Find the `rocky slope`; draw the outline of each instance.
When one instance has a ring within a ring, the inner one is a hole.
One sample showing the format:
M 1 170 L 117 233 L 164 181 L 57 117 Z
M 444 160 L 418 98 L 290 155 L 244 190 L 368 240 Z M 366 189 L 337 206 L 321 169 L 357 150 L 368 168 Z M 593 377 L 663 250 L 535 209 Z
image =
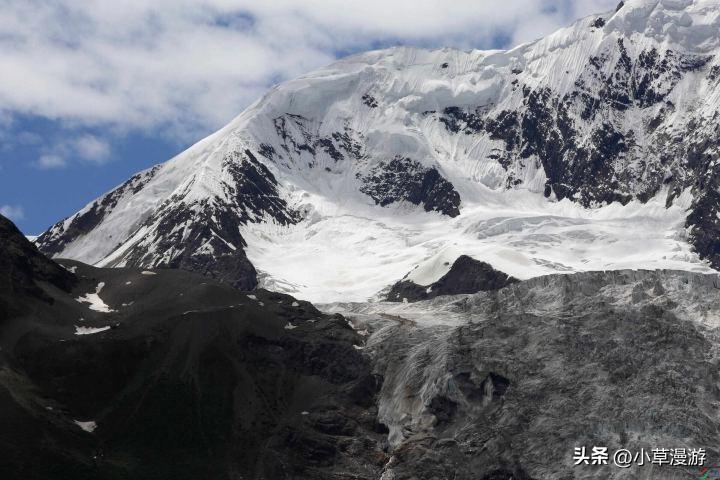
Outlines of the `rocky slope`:
M 398 48 L 357 55 L 276 87 L 221 130 L 165 163 L 139 174 L 41 235 L 37 243 L 44 252 L 102 266 L 179 267 L 199 271 L 246 289 L 255 287 L 259 268 L 266 284 L 284 285 L 311 298 L 314 278 L 329 277 L 336 264 L 318 272 L 309 262 L 285 270 L 268 252 L 290 234 L 311 240 L 310 229 L 343 237 L 379 218 L 386 235 L 418 229 L 432 233 L 437 223 L 476 222 L 475 207 L 496 203 L 513 206 L 512 216 L 522 218 L 561 209 L 570 218 L 598 219 L 605 204 L 629 205 L 618 217 L 629 218 L 638 211 L 633 202 L 671 206 L 665 215 L 653 206 L 640 214 L 663 224 L 658 249 L 644 257 L 630 253 L 618 263 L 639 267 L 695 269 L 701 258 L 720 267 L 719 135 L 720 85 L 720 2 L 716 0 L 630 0 L 615 11 L 586 18 L 545 38 L 507 51 L 469 51 Z M 477 258 L 516 276 L 603 268 L 600 261 L 564 254 L 575 251 L 563 240 L 540 253 L 535 248 L 523 252 L 529 262 L 512 265 L 504 255 Z M 377 291 L 452 242 L 435 232 L 426 247 L 411 257 L 397 256 L 396 275 L 373 287 Z M 387 257 L 386 244 L 373 237 L 344 251 L 346 261 Z M 333 254 L 326 241 L 311 248 L 325 258 Z M 311 258 L 289 239 L 282 250 Z M 639 234 L 639 240 L 659 231 L 656 225 Z M 360 284 L 382 275 L 375 272 L 354 282 Z M 662 238 L 678 239 L 677 245 Z
M 673 479 L 700 478 L 701 468 L 651 464 L 623 469 L 610 464 L 573 466 L 574 447 L 605 446 L 611 453 L 622 447 L 637 452 L 654 448 L 706 448 L 706 465 L 716 465 L 720 458 L 716 440 L 720 425 L 718 379 L 718 319 L 720 315 L 720 280 L 717 276 L 668 271 L 617 271 L 548 276 L 521 282 L 497 291 L 435 299 L 411 304 L 362 304 L 334 306 L 371 330 L 366 349 L 384 381 L 379 402 L 380 420 L 390 428 L 391 459 L 385 467 L 382 479 L 599 479 L 634 478 Z
M 444 295 L 451 295 L 475 293 L 482 291 L 498 290 L 506 286 L 517 282 L 518 280 L 494 269 L 486 263 L 475 260 L 468 256 L 462 254 L 454 262 L 447 273 L 437 281 L 428 286 L 421 286 L 410 280 L 403 280 L 392 286 L 387 296 L 387 301 L 413 301 L 424 300 Z
M 11 314 L 18 314 L 18 305 L 17 298 L 25 296 L 49 302 L 53 301 L 38 284 L 39 283 L 65 291 L 69 291 L 77 281 L 72 274 L 47 258 L 39 252 L 35 246 L 28 242 L 12 222 L 0 215 L 0 322 L 4 321 L 9 318 Z
M 0 218 L 0 257 L 11 276 L 0 283 L 0 444 L 2 451 L 1 479 L 118 479 L 137 478 L 290 479 L 377 478 L 385 461 L 386 429 L 377 422 L 375 402 L 379 381 L 356 347 L 363 341 L 342 316 L 325 316 L 308 303 L 258 289 L 252 295 L 180 270 L 97 269 L 77 262 L 64 262 L 65 269 L 42 257 L 7 220 Z

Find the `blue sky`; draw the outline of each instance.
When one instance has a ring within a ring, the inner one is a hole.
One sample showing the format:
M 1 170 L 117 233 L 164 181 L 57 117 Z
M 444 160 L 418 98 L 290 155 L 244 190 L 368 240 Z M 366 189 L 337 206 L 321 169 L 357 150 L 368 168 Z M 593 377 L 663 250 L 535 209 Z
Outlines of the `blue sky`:
M 505 48 L 538 38 L 582 16 L 613 9 L 618 0 L 504 0 L 499 7 L 497 0 L 272 0 L 144 0 L 82 2 L 27 0 L 5 0 L 0 11 L 0 148 L 0 213 L 12 218 L 27 235 L 39 233 L 140 170 L 166 160 L 231 120 L 274 83 L 297 76 L 347 54 L 394 45 L 471 48 Z

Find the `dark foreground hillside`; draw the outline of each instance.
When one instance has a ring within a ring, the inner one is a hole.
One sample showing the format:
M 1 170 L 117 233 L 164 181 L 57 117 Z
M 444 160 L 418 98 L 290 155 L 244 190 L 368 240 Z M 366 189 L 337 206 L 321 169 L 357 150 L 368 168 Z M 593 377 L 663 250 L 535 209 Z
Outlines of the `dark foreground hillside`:
M 0 416 L 0 479 L 106 479 L 377 478 L 384 462 L 382 426 L 376 423 L 375 397 L 379 384 L 368 362 L 355 347 L 362 340 L 343 317 L 323 315 L 308 303 L 265 291 L 242 292 L 188 272 L 167 270 L 98 269 L 74 262 L 63 262 L 65 269 L 44 258 L 6 219 L 0 218 Z

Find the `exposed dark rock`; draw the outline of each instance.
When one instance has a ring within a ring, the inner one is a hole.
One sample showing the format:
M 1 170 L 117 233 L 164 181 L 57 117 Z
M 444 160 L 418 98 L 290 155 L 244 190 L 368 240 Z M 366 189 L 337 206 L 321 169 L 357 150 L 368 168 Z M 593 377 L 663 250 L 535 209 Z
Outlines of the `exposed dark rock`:
M 462 132 L 466 134 L 472 134 L 477 133 L 483 130 L 485 126 L 482 116 L 476 112 L 472 113 L 467 112 L 457 107 L 448 107 L 443 111 L 443 115 L 439 118 L 441 122 L 443 122 L 448 130 L 454 133 Z
M 720 211 L 720 195 L 716 187 L 704 189 L 701 194 L 694 199 L 693 207 L 686 221 L 687 226 L 691 228 L 690 236 L 690 240 L 696 250 L 703 258 L 707 258 L 715 269 L 720 269 L 720 217 L 717 216 Z M 719 176 L 716 172 L 710 183 L 720 186 Z
M 262 143 L 264 144 L 260 144 L 258 149 L 258 153 L 264 157 L 270 160 L 275 160 L 277 155 L 277 153 L 272 145 L 266 144 Z
M 331 139 L 325 138 L 321 138 L 316 141 L 316 145 L 324 149 L 327 154 L 334 160 L 337 161 L 341 160 L 345 157 L 338 150 L 335 146 Z
M 428 406 L 428 411 L 435 416 L 438 425 L 449 422 L 450 420 L 455 414 L 457 410 L 457 403 L 451 399 L 444 396 L 435 396 Z
M 168 202 L 143 224 L 152 232 L 150 236 L 126 251 L 120 258 L 124 265 L 142 267 L 177 268 L 197 272 L 227 283 L 244 290 L 253 290 L 257 284 L 257 272 L 244 253 L 246 244 L 239 232 L 240 227 L 256 218 L 268 217 L 282 225 L 293 224 L 300 220 L 300 215 L 291 209 L 279 195 L 277 182 L 273 174 L 247 149 L 244 153 L 237 152 L 227 157 L 223 167 L 233 180 L 224 186 L 227 196 L 232 199 L 231 206 L 204 201 L 188 205 L 179 200 Z
M 388 162 L 382 162 L 365 176 L 358 176 L 362 183 L 360 191 L 370 196 L 378 205 L 385 206 L 402 201 L 406 201 L 416 205 L 423 205 L 425 211 L 437 211 L 445 215 L 452 217 L 459 215 L 460 197 L 452 184 L 439 174 L 437 169 L 424 167 L 419 163 L 408 158 L 396 157 Z
M 246 257 L 244 251 L 245 243 L 238 230 L 239 222 L 232 211 L 216 211 L 205 203 L 191 208 L 181 206 L 163 214 L 156 225 L 157 234 L 153 236 L 153 242 L 164 252 L 171 252 L 170 255 L 158 257 L 154 251 L 150 251 L 142 245 L 138 245 L 125 254 L 123 259 L 128 266 L 170 268 L 179 268 L 200 273 L 227 282 L 240 289 L 253 290 L 257 284 L 257 275 L 255 269 Z M 175 225 L 187 225 L 186 229 L 177 229 Z
M 299 222 L 299 215 L 289 207 L 286 201 L 280 197 L 278 189 L 278 182 L 268 168 L 255 157 L 250 150 L 245 150 L 244 154 L 236 152 L 227 158 L 222 167 L 232 176 L 233 182 L 226 184 L 224 189 L 233 200 L 234 205 L 243 207 L 242 213 L 237 212 L 237 222 L 243 224 L 251 221 L 250 215 L 257 217 L 268 216 L 281 225 L 287 225 Z
M 38 251 L 36 247 L 27 240 L 11 221 L 0 215 L 0 322 L 7 318 L 15 310 L 19 303 L 14 300 L 16 296 L 28 295 L 46 301 L 52 301 L 51 297 L 46 294 L 38 283 L 47 284 L 68 292 L 76 282 L 75 276 L 71 273 L 48 259 Z
M 336 143 L 340 149 L 344 150 L 351 159 L 359 160 L 363 155 L 363 148 L 360 142 L 352 136 L 357 134 L 350 128 L 345 128 L 344 132 L 335 132 L 332 134 L 332 138 Z
M 393 286 L 387 296 L 387 300 L 395 302 L 424 300 L 444 295 L 468 294 L 499 289 L 518 281 L 517 279 L 495 269 L 490 265 L 484 262 L 476 260 L 466 255 L 462 255 L 456 259 L 449 271 L 436 282 L 428 286 L 420 286 L 409 280 L 400 281 Z
M 363 103 L 367 106 L 371 108 L 375 108 L 379 105 L 377 101 L 372 95 L 368 94 L 364 94 L 362 97 Z
M 709 81 L 714 81 L 720 78 L 720 65 L 716 65 L 712 67 L 711 66 L 710 72 L 708 76 Z
M 286 153 L 300 156 L 305 152 L 313 157 L 317 155 L 319 149 L 324 151 L 336 162 L 347 158 L 356 160 L 362 158 L 362 148 L 361 139 L 353 129 L 346 125 L 343 131 L 334 132 L 328 137 L 321 136 L 311 125 L 310 121 L 301 115 L 286 114 L 274 119 L 275 130 L 282 142 L 282 147 Z M 377 101 L 367 93 L 363 98 L 364 103 L 371 108 L 377 107 Z M 315 167 L 314 158 L 308 166 Z
M 283 147 L 287 153 L 293 152 L 298 155 L 304 150 L 312 155 L 315 155 L 315 150 L 313 146 L 313 136 L 306 126 L 307 119 L 299 115 L 288 114 L 274 119 L 274 123 L 276 132 L 283 141 Z M 294 135 L 292 131 L 296 131 L 299 135 Z

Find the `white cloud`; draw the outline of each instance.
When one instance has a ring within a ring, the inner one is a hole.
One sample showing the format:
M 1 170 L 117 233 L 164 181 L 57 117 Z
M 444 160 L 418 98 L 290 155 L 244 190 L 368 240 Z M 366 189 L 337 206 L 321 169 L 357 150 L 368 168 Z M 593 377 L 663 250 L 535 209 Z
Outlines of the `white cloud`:
M 43 170 L 58 169 L 68 166 L 71 161 L 87 163 L 97 165 L 101 165 L 110 160 L 111 149 L 109 143 L 105 140 L 89 134 L 85 134 L 75 138 L 63 139 L 52 144 L 43 147 L 43 154 L 35 161 L 35 166 Z
M 138 128 L 191 140 L 225 123 L 262 94 L 273 81 L 290 78 L 330 62 L 341 52 L 369 49 L 381 42 L 435 46 L 489 47 L 499 35 L 516 43 L 544 35 L 580 16 L 613 8 L 617 0 L 504 0 L 501 7 L 493 0 L 302 0 L 130 0 L 122 2 L 91 2 L 24 0 L 4 0 L 0 15 L 0 120 L 9 113 L 37 115 L 83 126 L 108 126 L 120 130 Z M 110 151 L 92 139 L 79 140 L 73 150 L 86 161 L 101 162 L 107 159 Z
M 56 169 L 65 167 L 67 164 L 66 160 L 62 157 L 58 155 L 46 154 L 39 157 L 36 163 L 39 169 Z
M 110 153 L 110 148 L 108 143 L 92 135 L 84 135 L 74 141 L 74 145 L 75 149 L 81 158 L 90 162 L 100 164 L 104 163 L 108 160 Z
M 15 221 L 21 220 L 25 217 L 23 208 L 19 206 L 7 205 L 0 205 L 0 215 L 1 215 Z

